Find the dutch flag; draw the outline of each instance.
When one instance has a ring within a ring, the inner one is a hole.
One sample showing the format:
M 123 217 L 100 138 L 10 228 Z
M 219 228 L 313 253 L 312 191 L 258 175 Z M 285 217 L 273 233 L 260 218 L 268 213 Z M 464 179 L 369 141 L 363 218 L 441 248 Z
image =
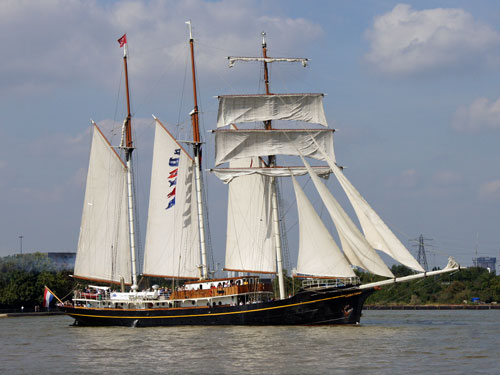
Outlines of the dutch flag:
M 42 306 L 46 308 L 50 306 L 51 301 L 53 300 L 54 296 L 49 289 L 45 286 L 45 290 L 44 293 Z

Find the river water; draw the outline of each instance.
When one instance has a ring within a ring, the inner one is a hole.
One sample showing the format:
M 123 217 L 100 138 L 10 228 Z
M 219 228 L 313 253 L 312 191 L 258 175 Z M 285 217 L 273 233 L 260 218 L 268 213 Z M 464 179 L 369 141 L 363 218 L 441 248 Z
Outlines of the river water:
M 164 327 L 158 328 L 84 327 L 71 326 L 73 320 L 65 316 L 55 316 L 0 318 L 0 374 L 139 374 L 401 374 L 500 374 L 500 310 L 476 311 L 381 311 L 369 310 L 364 312 L 361 326 L 278 327 Z

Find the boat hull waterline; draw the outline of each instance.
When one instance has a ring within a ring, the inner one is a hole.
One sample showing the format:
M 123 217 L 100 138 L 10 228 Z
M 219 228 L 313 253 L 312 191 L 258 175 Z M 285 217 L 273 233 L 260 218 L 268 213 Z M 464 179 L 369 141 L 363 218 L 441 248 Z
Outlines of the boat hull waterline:
M 367 289 L 350 288 L 344 289 L 305 291 L 283 300 L 265 302 L 240 306 L 225 306 L 181 308 L 125 309 L 60 306 L 61 310 L 75 319 L 76 324 L 82 326 L 124 326 L 143 327 L 189 325 L 325 325 L 356 324 L 360 322 L 363 305 L 366 299 L 376 289 L 372 288 Z

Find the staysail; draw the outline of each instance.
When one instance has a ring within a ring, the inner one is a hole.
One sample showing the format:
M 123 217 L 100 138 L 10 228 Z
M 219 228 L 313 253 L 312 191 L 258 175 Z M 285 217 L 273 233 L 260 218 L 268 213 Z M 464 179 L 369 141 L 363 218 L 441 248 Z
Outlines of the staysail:
M 308 275 L 322 277 L 354 277 L 355 273 L 330 234 L 294 177 L 292 175 L 293 184 L 296 196 L 299 221 L 299 250 L 297 266 L 297 273 L 303 275 Z
M 332 170 L 344 190 L 354 209 L 364 233 L 366 239 L 373 248 L 383 251 L 397 261 L 406 266 L 414 270 L 421 272 L 426 272 L 423 268 L 377 214 L 345 176 L 338 166 L 333 161 L 328 160 Z
M 122 280 L 127 284 L 131 284 L 130 242 L 128 230 L 126 176 L 127 169 L 123 162 L 111 146 L 98 127 L 94 124 L 91 150 L 90 155 L 80 233 L 74 271 L 74 276 L 78 278 L 118 283 Z
M 308 170 L 312 180 L 326 207 L 337 229 L 342 245 L 344 251 L 351 264 L 361 267 L 375 274 L 388 277 L 394 277 L 392 273 L 372 247 L 369 244 L 356 226 L 342 208 L 325 185 L 321 182 L 319 178 L 306 160 L 301 156 L 302 161 Z
M 151 181 L 151 185 L 143 271 L 145 275 L 178 278 L 198 278 L 199 274 L 198 267 L 200 263 L 200 252 L 199 231 L 196 219 L 197 213 L 195 199 L 194 170 L 194 162 L 189 155 L 161 123 L 156 119 L 155 137 Z
M 259 175 L 240 176 L 229 183 L 226 251 L 225 270 L 261 273 L 276 273 L 276 257 L 272 229 L 271 184 L 270 177 Z M 262 162 L 257 158 L 252 159 L 241 159 L 230 162 L 231 168 L 255 166 L 262 166 Z
M 423 268 L 394 234 L 347 178 L 336 164 L 335 160 L 329 156 L 325 151 L 322 154 L 345 192 L 353 207 L 358 218 L 366 239 L 373 248 L 383 251 L 397 261 L 406 266 L 419 272 L 426 272 Z

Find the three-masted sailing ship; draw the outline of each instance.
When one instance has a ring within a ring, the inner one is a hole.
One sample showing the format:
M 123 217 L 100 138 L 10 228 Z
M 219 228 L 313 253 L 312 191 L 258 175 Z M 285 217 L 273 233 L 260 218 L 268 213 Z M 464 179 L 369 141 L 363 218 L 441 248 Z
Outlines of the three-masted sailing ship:
M 215 165 L 230 164 L 211 171 L 229 187 L 225 269 L 234 276 L 215 280 L 208 268 L 202 195 L 201 151 L 194 58 L 194 43 L 189 22 L 194 104 L 191 116 L 193 131 L 192 151 L 182 146 L 155 116 L 156 123 L 149 209 L 142 275 L 185 281 L 183 285 L 169 290 L 155 285 L 150 289 L 141 291 L 138 284 L 132 155 L 133 149 L 127 67 L 127 45 L 125 36 L 118 40 L 123 47 L 128 113 L 123 125 L 121 146 L 126 160 L 121 159 L 94 122 L 86 190 L 74 277 L 98 284 L 121 284 L 121 288 L 95 285 L 74 292 L 73 298 L 59 307 L 81 325 L 163 326 L 174 325 L 302 325 L 359 323 L 364 301 L 378 286 L 458 270 L 459 266 L 451 259 L 444 270 L 426 272 L 347 179 L 336 162 L 333 144 L 334 129 L 328 128 L 323 106 L 323 94 L 271 94 L 267 64 L 284 62 L 308 64 L 305 58 L 268 58 L 264 32 L 261 57 L 229 57 L 230 66 L 243 60 L 263 64 L 265 94 L 219 96 L 219 107 L 215 140 Z M 294 276 L 303 278 L 302 288 L 293 295 L 285 290 L 282 248 L 282 239 L 277 180 L 285 177 L 293 182 L 299 221 L 299 253 Z M 296 176 L 309 175 L 334 223 L 341 246 L 337 244 L 297 181 Z M 362 232 L 343 209 L 321 179 L 331 174 L 336 177 L 350 201 L 359 220 Z M 418 273 L 402 278 L 396 278 L 374 249 L 382 251 Z M 354 271 L 356 267 L 388 278 L 384 281 L 361 285 Z M 279 166 L 277 156 L 283 156 L 299 160 L 299 166 Z M 283 123 L 300 123 L 301 127 L 283 127 Z M 274 293 L 272 280 L 275 276 L 279 292 Z M 323 164 L 310 166 L 310 159 Z

